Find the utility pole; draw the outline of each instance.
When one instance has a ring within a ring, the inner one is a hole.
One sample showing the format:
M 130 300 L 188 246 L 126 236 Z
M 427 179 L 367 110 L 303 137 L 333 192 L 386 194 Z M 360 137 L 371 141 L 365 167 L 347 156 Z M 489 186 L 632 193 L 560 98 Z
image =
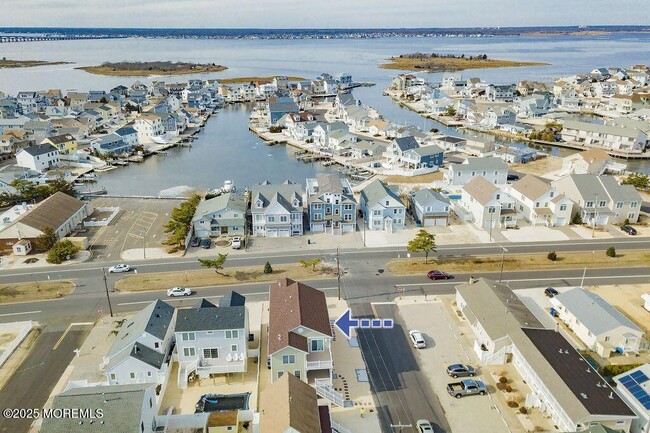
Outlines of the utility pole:
M 143 246 L 143 259 L 146 260 L 146 233 L 143 232 L 142 234 Z
M 110 316 L 113 317 L 113 312 L 108 289 L 106 272 L 104 267 L 102 267 L 103 279 L 105 287 L 105 290 L 109 308 Z
M 502 249 L 502 256 L 500 273 L 499 282 L 501 282 L 504 268 L 504 264 L 505 254 L 507 251 L 507 249 L 500 245 L 499 245 Z
M 337 276 L 338 296 L 338 300 L 341 300 L 341 280 L 340 261 L 339 248 L 337 247 L 336 259 L 337 265 Z
M 594 216 L 592 222 L 592 238 L 595 238 L 595 228 L 598 217 L 597 211 L 598 199 L 598 195 L 597 193 L 595 197 L 594 208 Z

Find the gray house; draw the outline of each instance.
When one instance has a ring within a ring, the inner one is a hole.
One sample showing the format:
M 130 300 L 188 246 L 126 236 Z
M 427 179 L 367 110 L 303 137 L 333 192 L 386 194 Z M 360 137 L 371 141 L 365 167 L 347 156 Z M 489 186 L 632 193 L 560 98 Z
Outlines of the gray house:
M 415 219 L 417 224 L 424 227 L 433 226 L 445 226 L 449 224 L 450 204 L 448 199 L 438 192 L 427 189 L 422 189 L 410 195 L 410 210 Z
M 282 185 L 273 185 L 266 181 L 252 188 L 251 201 L 251 211 L 253 226 L 253 236 L 280 237 L 299 236 L 304 234 L 303 227 L 303 214 L 304 208 L 302 187 L 287 180 Z
M 202 238 L 224 235 L 245 235 L 245 217 L 247 209 L 247 200 L 242 196 L 236 195 L 232 193 L 226 193 L 214 198 L 202 201 L 197 208 L 192 222 L 196 236 Z
M 405 227 L 406 209 L 399 196 L 399 189 L 395 186 L 388 186 L 380 180 L 376 179 L 361 191 L 360 200 L 360 208 L 363 213 L 365 223 L 367 224 L 369 230 L 384 230 L 391 233 L 394 229 L 400 229 Z
M 310 228 L 311 232 L 323 232 L 337 235 L 340 234 L 354 232 L 356 228 L 357 205 L 350 185 L 346 178 L 342 179 L 332 174 L 319 174 L 315 178 L 307 179 L 307 197 Z
M 188 379 L 193 373 L 201 379 L 207 378 L 212 374 L 245 372 L 247 368 L 248 348 L 247 344 L 249 331 L 248 314 L 243 296 L 233 292 L 222 299 L 218 307 L 203 298 L 194 307 L 187 309 L 179 309 L 175 332 L 176 340 L 176 349 L 179 364 L 178 377 L 178 385 L 182 388 L 187 387 Z
M 173 340 L 175 317 L 175 309 L 164 301 L 156 300 L 123 324 L 101 366 L 105 370 L 110 385 L 125 384 L 146 383 L 165 384 L 170 369 L 171 349 Z

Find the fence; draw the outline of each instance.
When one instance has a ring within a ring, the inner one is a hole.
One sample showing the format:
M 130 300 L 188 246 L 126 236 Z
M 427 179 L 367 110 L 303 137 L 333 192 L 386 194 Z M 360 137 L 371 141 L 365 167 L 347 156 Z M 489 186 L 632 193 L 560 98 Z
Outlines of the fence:
M 100 207 L 95 209 L 96 211 L 101 212 L 111 212 L 111 215 L 108 217 L 99 221 L 92 220 L 88 221 L 84 221 L 84 227 L 94 227 L 105 226 L 109 225 L 119 212 L 121 208 L 117 207 Z
M 0 367 L 2 366 L 16 349 L 23 341 L 34 327 L 34 321 L 26 321 L 24 322 L 17 322 L 5 324 L 0 324 L 0 333 L 6 332 L 18 328 L 22 328 L 18 334 L 4 351 L 0 355 Z

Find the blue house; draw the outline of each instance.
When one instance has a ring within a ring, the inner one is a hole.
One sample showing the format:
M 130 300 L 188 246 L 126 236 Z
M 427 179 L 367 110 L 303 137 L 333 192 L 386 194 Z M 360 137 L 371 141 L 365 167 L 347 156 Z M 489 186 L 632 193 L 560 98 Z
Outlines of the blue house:
M 269 116 L 271 125 L 276 125 L 280 118 L 287 114 L 294 113 L 298 113 L 299 109 L 298 105 L 290 98 L 279 98 L 273 103 L 269 103 L 268 106 Z
M 438 168 L 443 164 L 444 152 L 441 148 L 435 145 L 431 145 L 427 146 L 419 147 L 404 151 L 400 160 L 408 169 L 432 168 Z
M 90 90 L 88 93 L 88 98 L 87 98 L 89 102 L 101 102 L 102 98 L 106 97 L 106 92 L 103 90 Z
M 147 92 L 143 91 L 131 91 L 129 94 L 129 98 L 132 102 L 140 105 L 145 104 L 146 104 L 148 99 L 147 96 Z
M 132 152 L 134 147 L 132 144 L 126 143 L 120 135 L 115 133 L 111 133 L 95 140 L 92 144 L 92 149 L 102 155 L 114 155 Z
M 312 232 L 321 232 L 336 235 L 354 232 L 356 228 L 357 205 L 350 185 L 346 178 L 342 179 L 333 174 L 319 174 L 314 178 L 307 179 L 307 187 L 309 227 Z

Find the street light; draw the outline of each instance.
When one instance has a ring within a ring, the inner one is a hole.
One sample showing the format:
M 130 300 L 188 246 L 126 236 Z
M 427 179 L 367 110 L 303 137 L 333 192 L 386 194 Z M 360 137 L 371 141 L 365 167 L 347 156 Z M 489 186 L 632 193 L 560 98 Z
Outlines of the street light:
M 142 232 L 141 231 L 141 236 L 143 243 L 143 259 L 147 260 L 146 259 L 146 233 Z

